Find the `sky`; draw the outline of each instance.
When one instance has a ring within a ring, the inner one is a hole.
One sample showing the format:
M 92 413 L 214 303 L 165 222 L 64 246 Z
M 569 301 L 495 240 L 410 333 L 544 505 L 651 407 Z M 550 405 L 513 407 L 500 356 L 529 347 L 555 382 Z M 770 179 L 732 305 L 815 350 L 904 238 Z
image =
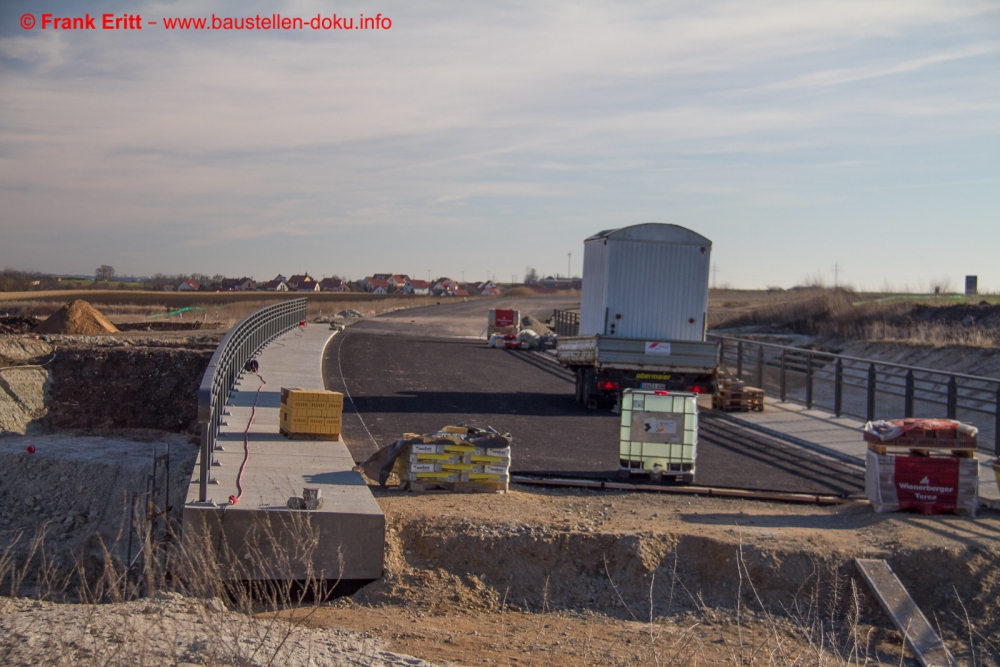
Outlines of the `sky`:
M 994 1 L 732 2 L 423 2 L 380 0 L 335 3 L 280 0 L 137 2 L 87 0 L 1 1 L 0 6 L 0 268 L 89 275 L 103 263 L 126 275 L 194 272 L 270 279 L 279 273 L 360 278 L 380 271 L 506 282 L 533 266 L 543 275 L 581 272 L 584 238 L 601 230 L 646 222 L 680 224 L 712 239 L 715 284 L 745 289 L 835 281 L 866 289 L 924 290 L 943 282 L 961 290 L 966 273 L 978 275 L 981 291 L 1000 291 L 1000 4 Z M 380 30 L 167 30 L 164 18 L 217 17 L 389 17 Z M 141 29 L 61 31 L 42 27 L 43 12 L 59 16 L 140 15 Z M 24 13 L 37 20 L 30 31 L 21 26 Z

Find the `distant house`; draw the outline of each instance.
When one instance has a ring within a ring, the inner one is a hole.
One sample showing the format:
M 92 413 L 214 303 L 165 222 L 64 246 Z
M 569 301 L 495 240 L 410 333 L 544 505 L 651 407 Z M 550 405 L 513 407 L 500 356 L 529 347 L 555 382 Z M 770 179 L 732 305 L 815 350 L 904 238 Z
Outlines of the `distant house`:
M 393 290 L 392 286 L 389 282 L 387 278 L 386 279 L 375 277 L 370 277 L 365 279 L 365 287 L 367 291 L 376 294 L 386 294 Z
M 324 278 L 319 283 L 320 291 L 327 292 L 350 292 L 350 288 L 344 283 L 344 281 L 338 278 Z
M 166 285 L 162 287 L 163 291 L 173 291 L 176 289 L 175 286 L 171 285 Z
M 404 274 L 396 274 L 389 277 L 388 281 L 391 286 L 395 288 L 402 288 L 410 282 L 409 277 Z
M 381 285 L 377 285 L 371 292 L 373 294 L 379 295 L 383 295 L 387 294 L 387 293 L 386 289 L 382 286 Z
M 182 281 L 177 287 L 177 291 L 198 291 L 200 288 L 199 282 L 190 279 Z
M 283 278 L 279 276 L 280 277 L 262 284 L 258 288 L 259 290 L 285 292 L 289 291 L 288 284 Z
M 431 293 L 436 296 L 454 296 L 459 287 L 457 283 L 449 278 L 440 278 L 430 289 Z
M 320 290 L 319 282 L 314 280 L 311 276 L 305 274 L 303 275 L 294 275 L 289 278 L 287 282 L 289 291 L 302 292 L 315 292 Z
M 482 296 L 497 297 L 501 295 L 499 288 L 495 287 L 490 288 L 488 287 L 477 292 Z
M 257 289 L 257 282 L 250 278 L 244 277 L 243 278 L 233 279 L 226 278 L 221 281 L 219 285 L 219 291 L 253 291 Z
M 454 291 L 454 296 L 463 297 L 471 296 L 470 295 L 469 291 L 465 289 L 458 289 Z
M 421 280 L 410 280 L 409 285 L 412 293 L 416 295 L 428 295 L 430 290 L 431 285 L 429 282 Z

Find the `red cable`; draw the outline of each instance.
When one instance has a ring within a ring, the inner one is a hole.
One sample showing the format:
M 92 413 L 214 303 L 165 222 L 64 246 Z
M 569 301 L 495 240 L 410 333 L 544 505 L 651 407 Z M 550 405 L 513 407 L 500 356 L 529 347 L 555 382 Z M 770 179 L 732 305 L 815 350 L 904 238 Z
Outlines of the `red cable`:
M 245 456 L 240 468 L 236 482 L 238 495 L 230 495 L 229 500 L 231 506 L 237 504 L 243 495 L 242 476 L 249 458 L 249 433 L 254 420 L 261 390 L 267 384 L 259 373 L 254 373 L 260 379 L 261 384 L 258 388 L 250 419 L 246 428 L 244 441 L 245 451 Z

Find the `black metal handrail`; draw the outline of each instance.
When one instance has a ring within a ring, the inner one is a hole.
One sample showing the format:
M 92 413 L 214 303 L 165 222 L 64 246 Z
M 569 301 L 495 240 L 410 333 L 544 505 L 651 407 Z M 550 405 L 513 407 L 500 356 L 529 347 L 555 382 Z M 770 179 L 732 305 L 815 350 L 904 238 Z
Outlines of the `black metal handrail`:
M 553 311 L 553 330 L 557 336 L 579 336 L 580 316 L 579 312 L 557 309 Z
M 913 417 L 919 408 L 922 415 L 943 411 L 949 419 L 963 418 L 975 424 L 984 437 L 992 430 L 995 453 L 1000 458 L 1000 379 L 849 356 L 710 333 L 711 338 L 720 340 L 720 362 L 740 380 L 752 370 L 751 380 L 760 388 L 776 392 L 780 400 L 828 410 L 837 416 L 847 415 L 870 420 L 878 418 Z M 853 407 L 864 404 L 864 411 Z
M 296 326 L 306 318 L 306 298 L 298 298 L 263 307 L 242 320 L 227 333 L 213 355 L 198 390 L 198 417 L 201 430 L 201 444 L 199 502 L 206 502 L 210 468 L 214 462 L 214 453 L 217 449 L 217 440 L 227 400 L 247 362 L 271 341 Z

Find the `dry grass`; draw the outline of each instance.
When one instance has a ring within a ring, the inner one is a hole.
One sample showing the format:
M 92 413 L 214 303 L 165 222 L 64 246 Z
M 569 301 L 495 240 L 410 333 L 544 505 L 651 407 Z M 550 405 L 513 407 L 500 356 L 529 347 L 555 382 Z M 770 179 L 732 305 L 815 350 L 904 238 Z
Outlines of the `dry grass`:
M 991 323 L 954 321 L 933 318 L 924 320 L 916 314 L 926 299 L 887 298 L 871 299 L 843 290 L 812 290 L 788 295 L 783 298 L 772 297 L 749 306 L 728 307 L 725 301 L 710 313 L 709 321 L 711 329 L 729 329 L 743 327 L 763 327 L 772 332 L 846 338 L 870 341 L 885 341 L 924 345 L 963 345 L 981 347 L 1000 347 L 1000 328 Z M 948 307 L 962 307 L 953 301 L 930 300 L 933 306 Z
M 173 664 L 193 662 L 210 665 L 266 665 L 307 664 L 303 659 L 303 626 L 313 610 L 326 601 L 337 582 L 321 579 L 309 566 L 318 545 L 318 531 L 299 513 L 281 513 L 276 522 L 260 522 L 238 555 L 225 542 L 206 533 L 188 534 L 181 545 L 174 526 L 157 519 L 160 508 L 150 507 L 147 515 L 137 518 L 131 537 L 125 529 L 107 543 L 95 535 L 98 558 L 77 553 L 74 567 L 56 566 L 59 560 L 47 546 L 44 526 L 25 546 L 17 535 L 0 555 L 0 586 L 9 600 L 0 599 L 0 632 L 0 664 L 96 665 Z M 273 549 L 278 532 L 295 536 L 290 549 Z M 125 558 L 125 543 L 136 545 L 134 558 Z M 251 572 L 268 574 L 266 579 L 252 581 Z M 33 605 L 16 604 L 24 596 L 36 601 Z M 32 623 L 19 622 L 19 617 L 31 616 Z M 298 613 L 293 621 L 287 612 L 294 608 Z M 298 580 L 286 575 L 291 571 L 299 574 Z
M 313 665 L 311 617 L 328 600 L 333 583 L 310 570 L 320 537 L 302 513 L 276 512 L 273 520 L 256 524 L 236 554 L 212 529 L 187 535 L 182 543 L 169 527 L 139 520 L 133 538 L 141 547 L 130 564 L 121 557 L 122 533 L 106 546 L 101 542 L 102 559 L 88 567 L 81 558 L 70 571 L 59 571 L 46 552 L 44 528 L 36 535 L 27 550 L 16 558 L 10 545 L 0 556 L 0 585 L 8 599 L 0 598 L 0 660 L 4 664 L 108 665 L 196 663 L 210 665 Z M 648 608 L 631 608 L 619 592 L 618 600 L 633 622 L 610 640 L 595 641 L 593 629 L 562 640 L 583 647 L 573 662 L 580 665 L 695 665 L 708 659 L 735 666 L 848 666 L 901 664 L 905 654 L 900 637 L 862 622 L 870 603 L 853 579 L 825 578 L 819 567 L 803 582 L 792 604 L 778 612 L 757 590 L 739 544 L 736 562 L 738 586 L 732 608 L 712 608 L 677 575 L 676 555 L 664 601 L 654 595 L 654 576 L 648 580 Z M 519 664 L 552 664 L 543 639 L 549 618 L 548 597 L 543 591 L 540 609 L 534 610 L 536 630 L 515 636 L 506 631 L 507 595 L 500 606 L 500 647 L 493 659 L 510 664 L 516 650 Z M 968 619 L 969 646 L 956 646 L 970 665 L 990 665 L 997 648 L 995 640 L 974 631 Z M 355 650 L 358 664 L 378 664 L 373 647 L 366 644 Z M 608 582 L 615 592 L 619 590 L 605 561 Z M 273 547 L 278 543 L 293 545 L 281 551 Z M 589 623 L 604 623 L 597 612 Z M 623 657 L 622 649 L 627 643 L 631 657 Z M 23 595 L 39 602 L 17 601 Z M 297 537 L 290 542 L 282 538 L 289 533 Z M 674 612 L 683 607 L 695 612 Z

